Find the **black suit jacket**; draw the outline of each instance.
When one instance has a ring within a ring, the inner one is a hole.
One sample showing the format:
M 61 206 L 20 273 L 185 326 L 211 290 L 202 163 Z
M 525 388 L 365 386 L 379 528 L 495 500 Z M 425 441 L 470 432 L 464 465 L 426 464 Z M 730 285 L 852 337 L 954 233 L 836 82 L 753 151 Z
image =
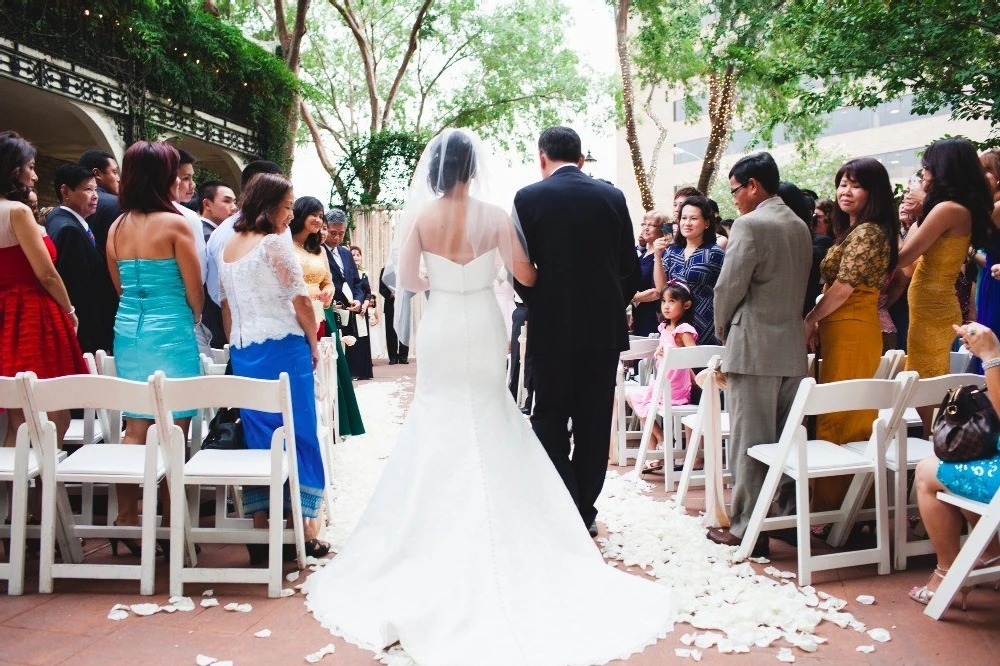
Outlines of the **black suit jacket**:
M 85 219 L 94 234 L 98 251 L 102 257 L 106 257 L 106 246 L 110 227 L 120 214 L 118 197 L 98 187 L 98 205 L 95 213 Z
M 324 245 L 328 260 L 335 289 L 335 300 L 343 303 L 345 300 L 342 289 L 345 282 L 348 284 L 355 300 L 359 302 L 364 301 L 364 294 L 359 273 L 349 249 L 343 246 L 339 246 L 334 250 Z M 332 255 L 332 251 L 337 251 L 340 255 L 344 268 L 342 272 Z
M 619 189 L 585 175 L 575 165 L 559 169 L 547 179 L 524 188 L 515 195 L 514 209 L 525 235 L 531 259 L 538 269 L 538 280 L 532 289 L 514 285 L 529 308 L 528 350 L 531 355 L 560 351 L 621 350 L 629 348 L 625 310 L 626 298 L 633 296 L 638 278 L 638 268 L 633 230 L 624 195 Z
M 78 338 L 82 351 L 94 353 L 100 348 L 113 354 L 114 326 L 118 302 L 118 297 L 107 269 L 106 258 L 91 243 L 85 229 L 73 214 L 61 208 L 55 208 L 46 219 L 46 230 L 57 250 L 55 266 L 63 281 L 79 321 Z

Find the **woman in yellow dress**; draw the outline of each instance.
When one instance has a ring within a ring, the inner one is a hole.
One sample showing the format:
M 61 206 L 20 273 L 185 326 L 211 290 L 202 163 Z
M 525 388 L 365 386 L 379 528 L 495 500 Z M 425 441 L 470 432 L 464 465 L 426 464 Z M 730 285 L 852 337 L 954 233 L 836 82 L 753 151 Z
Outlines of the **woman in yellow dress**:
M 877 306 L 880 289 L 897 260 L 899 224 L 889 176 L 884 166 L 876 160 L 868 157 L 848 161 L 838 170 L 835 180 L 837 191 L 834 224 L 848 230 L 842 242 L 832 247 L 819 266 L 825 284 L 824 296 L 805 318 L 806 334 L 810 347 L 814 349 L 818 337 L 822 354 L 820 383 L 874 377 L 882 352 L 882 335 Z M 865 410 L 820 415 L 817 419 L 817 438 L 839 444 L 868 440 L 877 412 Z M 852 477 L 826 477 L 816 480 L 813 487 L 812 511 L 832 510 L 840 507 Z
M 922 156 L 922 185 L 926 194 L 920 219 L 911 229 L 899 253 L 899 266 L 905 268 L 915 263 L 908 295 L 910 317 L 906 369 L 917 371 L 923 379 L 948 374 L 950 370 L 950 351 L 956 335 L 951 326 L 963 323 L 954 283 L 968 255 L 969 246 L 984 248 L 991 228 L 992 201 L 984 173 L 974 146 L 967 139 L 953 138 L 933 142 Z M 929 432 L 932 408 L 921 411 L 925 432 Z
M 295 251 L 303 271 L 303 277 L 312 300 L 319 328 L 320 337 L 334 337 L 337 345 L 337 371 L 339 432 L 342 436 L 361 435 L 365 432 L 344 350 L 337 327 L 329 325 L 333 317 L 328 316 L 334 293 L 331 270 L 326 253 L 322 251 L 322 231 L 324 224 L 324 211 L 322 203 L 314 197 L 306 196 L 295 200 L 292 221 L 289 226 Z

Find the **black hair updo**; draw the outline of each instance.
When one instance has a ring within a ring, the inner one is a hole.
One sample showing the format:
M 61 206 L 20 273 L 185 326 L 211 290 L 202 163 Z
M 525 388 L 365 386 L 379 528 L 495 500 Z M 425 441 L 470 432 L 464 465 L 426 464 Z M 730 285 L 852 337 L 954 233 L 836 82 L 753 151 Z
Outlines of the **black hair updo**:
M 450 191 L 459 183 L 468 183 L 476 171 L 476 161 L 474 148 L 471 138 L 462 131 L 451 131 L 438 136 L 432 140 L 428 178 L 428 182 L 432 190 L 437 194 L 442 194 Z

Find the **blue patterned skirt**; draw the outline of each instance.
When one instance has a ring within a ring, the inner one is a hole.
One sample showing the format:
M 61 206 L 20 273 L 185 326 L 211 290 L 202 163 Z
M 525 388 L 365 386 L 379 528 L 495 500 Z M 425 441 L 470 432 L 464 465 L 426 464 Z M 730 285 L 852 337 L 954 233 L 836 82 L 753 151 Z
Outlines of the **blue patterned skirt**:
M 1000 488 L 1000 451 L 992 457 L 984 459 L 955 463 L 940 461 L 937 473 L 938 480 L 950 491 L 963 497 L 984 503 L 989 503 Z
M 325 477 L 317 431 L 317 420 L 313 372 L 310 348 L 303 336 L 289 335 L 279 340 L 269 340 L 239 348 L 231 347 L 231 357 L 234 375 L 258 379 L 275 380 L 283 372 L 288 372 L 290 381 L 300 492 L 303 516 L 315 519 L 322 503 Z M 273 432 L 282 425 L 282 414 L 240 409 L 245 440 L 249 449 L 270 449 Z M 267 487 L 249 487 L 244 489 L 244 508 L 247 513 L 269 510 L 269 491 Z M 288 484 L 285 485 L 285 511 L 290 509 Z

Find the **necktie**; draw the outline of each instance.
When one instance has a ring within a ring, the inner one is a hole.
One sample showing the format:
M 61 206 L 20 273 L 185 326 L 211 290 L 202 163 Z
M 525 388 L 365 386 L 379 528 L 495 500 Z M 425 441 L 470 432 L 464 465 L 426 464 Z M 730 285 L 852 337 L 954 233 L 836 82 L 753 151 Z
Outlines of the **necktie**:
M 96 247 L 96 239 L 94 235 L 92 230 L 88 227 L 86 230 L 87 236 L 92 245 L 92 246 Z

